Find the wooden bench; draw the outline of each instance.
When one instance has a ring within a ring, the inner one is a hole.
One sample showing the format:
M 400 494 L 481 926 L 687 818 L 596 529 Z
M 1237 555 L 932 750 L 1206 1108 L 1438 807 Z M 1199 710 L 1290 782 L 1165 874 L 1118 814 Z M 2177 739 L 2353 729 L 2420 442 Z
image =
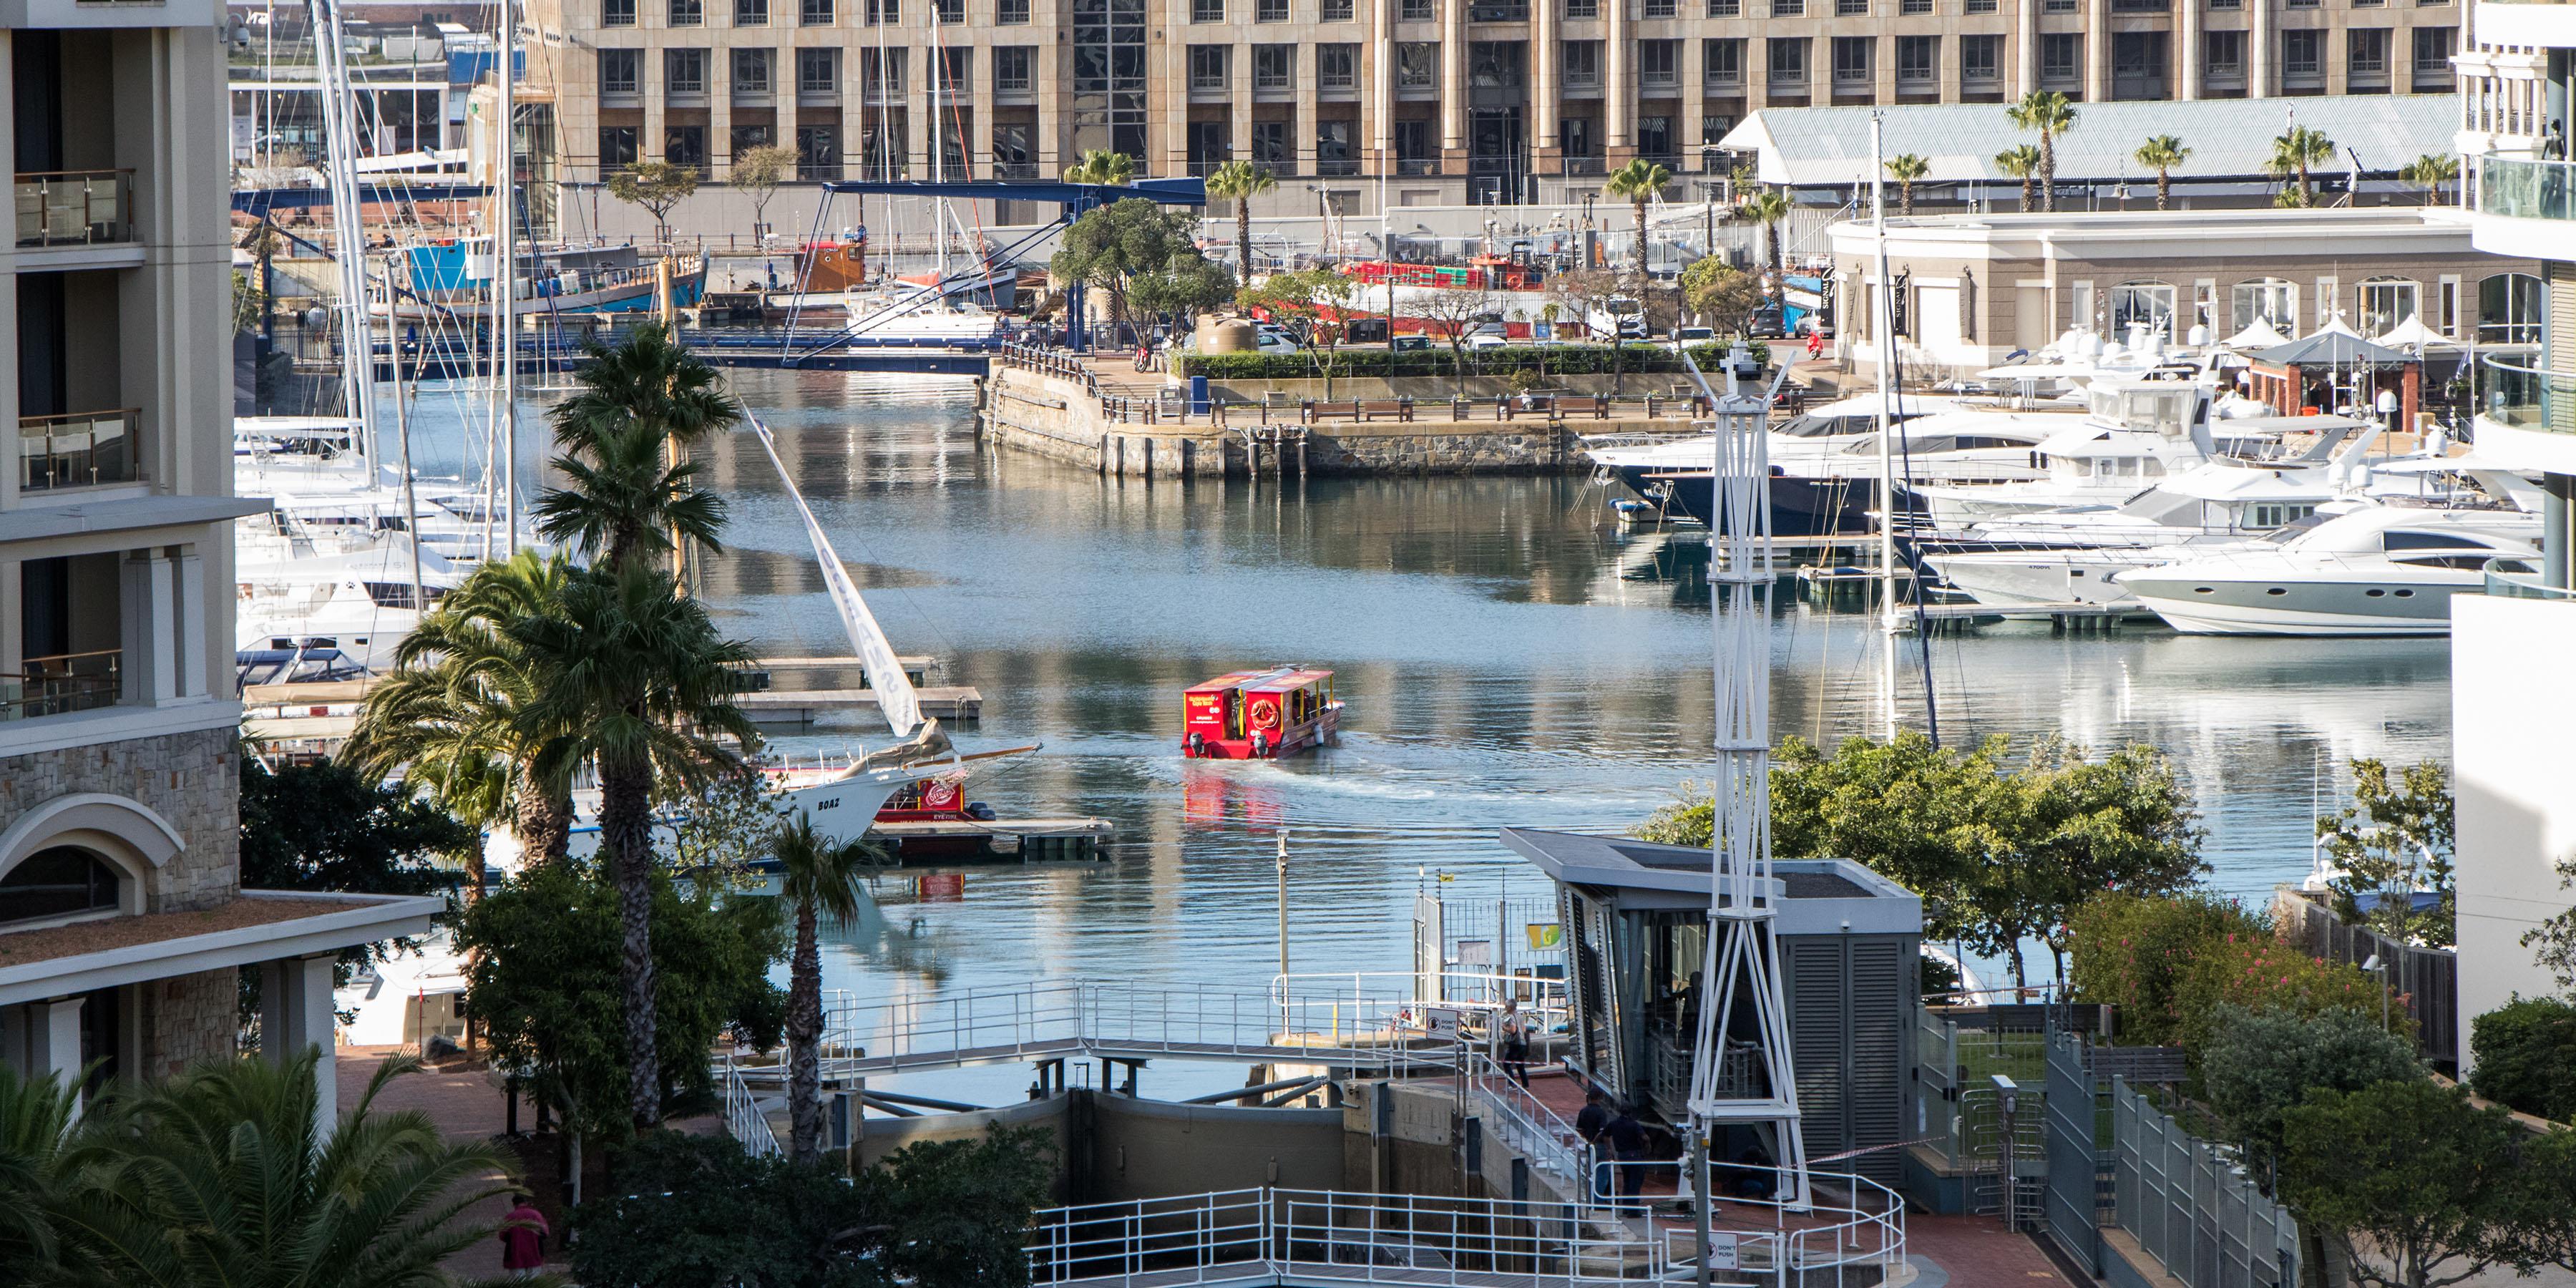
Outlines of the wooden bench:
M 1561 420 L 1575 417 L 1588 416 L 1594 419 L 1607 419 L 1610 414 L 1611 399 L 1606 396 L 1588 396 L 1551 399 L 1549 414 L 1551 420 Z
M 1400 422 L 1411 422 L 1414 418 L 1414 406 L 1411 398 L 1369 401 L 1360 403 L 1358 419 L 1364 422 L 1379 419 L 1390 418 Z

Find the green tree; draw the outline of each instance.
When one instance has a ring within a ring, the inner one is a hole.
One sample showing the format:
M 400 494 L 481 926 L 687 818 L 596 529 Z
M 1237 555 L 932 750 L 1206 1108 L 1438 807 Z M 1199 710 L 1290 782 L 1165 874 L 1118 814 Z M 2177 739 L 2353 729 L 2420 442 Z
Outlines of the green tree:
M 1929 162 L 1917 154 L 1905 153 L 1886 160 L 1884 164 L 1889 176 L 1898 182 L 1900 189 L 1900 215 L 1910 218 L 1914 212 L 1914 184 L 1928 174 Z
M 2232 1143 L 2238 1145 L 2269 1189 L 2284 1147 L 2286 1115 L 2316 1089 L 2352 1092 L 2385 1081 L 2423 1076 L 2411 1044 L 2382 1030 L 2377 1016 L 2340 1008 L 2306 1016 L 2278 1009 L 2256 1010 L 2225 1004 L 2216 1011 L 2209 1043 L 2202 1056 L 2202 1076 L 2209 1105 L 2219 1117 Z
M 2443 187 L 2457 178 L 2460 170 L 2459 160 L 2456 156 L 2444 154 L 2423 154 L 2400 170 L 2400 180 L 2426 190 L 2425 205 L 2430 206 L 2437 201 Z
M 1694 261 L 1682 272 L 1680 283 L 1684 301 L 1689 310 L 1707 319 L 1713 329 L 1740 334 L 1748 328 L 1751 317 L 1766 301 L 1758 277 L 1735 269 L 1718 256 L 1711 255 Z
M 1059 248 L 1049 261 L 1049 273 L 1061 281 L 1083 281 L 1108 292 L 1112 318 L 1132 325 L 1131 296 L 1139 280 L 1160 274 L 1190 271 L 1205 258 L 1196 247 L 1196 218 L 1184 212 L 1166 209 L 1142 198 L 1127 198 L 1086 212 L 1065 231 Z
M 612 349 L 591 342 L 575 378 L 580 388 L 549 413 L 561 453 L 552 464 L 568 485 L 541 493 L 533 510 L 540 533 L 618 569 L 676 549 L 680 541 L 694 541 L 716 549 L 726 510 L 722 496 L 696 488 L 698 467 L 685 450 L 702 438 L 740 423 L 741 406 L 723 389 L 720 375 L 657 323 L 637 329 Z
M 1742 217 L 1761 224 L 1766 230 L 1766 253 L 1775 287 L 1785 272 L 1785 250 L 1782 239 L 1782 225 L 1794 206 L 1788 192 L 1776 189 L 1766 189 L 1748 197 L 1740 206 Z
M 2333 141 L 2320 131 L 2308 126 L 2294 126 L 2273 140 L 2273 149 L 2265 164 L 2266 172 L 2285 179 L 2295 178 L 2295 186 L 2286 190 L 2281 204 L 2305 208 L 2315 204 L 2310 169 L 2332 158 L 2334 150 Z
M 2522 998 L 2516 995 L 2508 1004 L 2471 1019 L 2471 1046 L 2474 1062 L 2469 1084 L 2477 1094 L 2518 1111 L 2561 1122 L 2576 1121 L 2576 1005 L 2557 998 Z
M 614 347 L 586 341 L 582 361 L 573 372 L 574 392 L 550 409 L 549 421 L 561 450 L 577 457 L 595 452 L 602 443 L 640 429 L 687 447 L 709 436 L 730 431 L 743 421 L 742 405 L 726 390 L 722 374 L 680 341 L 670 329 L 656 320 L 627 331 Z
M 2019 129 L 2039 134 L 2039 158 L 2036 170 L 2043 212 L 2054 212 L 2055 139 L 2076 127 L 2078 112 L 2072 101 L 2060 92 L 2033 90 L 2007 109 L 2012 124 Z
M 794 172 L 799 158 L 794 149 L 773 145 L 764 145 L 747 150 L 734 158 L 730 172 L 730 183 L 751 201 L 755 209 L 755 244 L 766 234 L 765 209 L 781 182 Z
M 2463 1089 L 2438 1087 L 2426 1078 L 2405 1078 L 2346 1092 L 2320 1090 L 2286 1114 L 2279 1194 L 2348 1262 L 2355 1282 L 2382 1288 L 2437 1288 L 2469 1279 L 2503 1259 L 2505 1229 L 2515 1201 L 2514 1128 L 2503 1109 L 2476 1109 Z
M 1219 166 L 1207 178 L 1207 188 L 1210 195 L 1230 200 L 1233 204 L 1236 226 L 1237 272 L 1243 282 L 1249 284 L 1253 271 L 1249 202 L 1251 198 L 1276 187 L 1275 179 L 1267 168 L 1248 161 L 1229 161 Z
M 664 161 L 649 161 L 631 165 L 610 175 L 607 185 L 609 194 L 615 199 L 644 208 L 656 221 L 656 243 L 667 246 L 669 242 L 668 211 L 696 192 L 699 180 L 698 168 Z
M 2162 897 L 2117 890 L 2098 894 L 2068 913 L 2069 957 L 2067 979 L 2078 1001 L 2116 1006 L 2122 1041 L 2145 1045 L 2174 1045 L 2185 1026 L 2181 1000 L 2196 962 L 2238 941 L 2269 941 L 2273 933 L 2266 920 L 2225 896 L 2197 888 Z
M 2509 1261 L 2526 1276 L 2542 1264 L 2576 1271 L 2576 1131 L 2554 1128 L 2522 1144 L 2513 1224 L 2499 1250 L 2499 1259 Z
M 634 1125 L 629 1107 L 635 1075 L 622 1008 L 625 936 L 622 893 L 585 863 L 528 868 L 459 916 L 457 946 L 470 954 L 467 1001 L 497 1064 L 529 1070 L 531 1093 L 560 1108 L 577 1150 L 584 1138 L 622 1139 Z M 777 1045 L 785 1019 L 785 996 L 766 976 L 786 947 L 775 900 L 721 896 L 704 888 L 685 894 L 659 869 L 648 872 L 648 905 L 655 981 L 656 1064 L 643 1067 L 645 1080 L 681 1099 L 704 1101 L 712 1092 L 707 1052 L 728 1029 L 763 1050 Z
M 1177 331 L 1192 314 L 1227 303 L 1236 296 L 1238 288 L 1232 272 L 1193 250 L 1188 255 L 1177 254 L 1160 269 L 1136 276 L 1129 285 L 1129 299 L 1140 315 L 1155 318 Z
M 1133 181 L 1136 160 L 1126 154 L 1107 149 L 1094 149 L 1087 152 L 1079 162 L 1065 171 L 1064 182 L 1113 186 L 1126 186 Z
M 2576 906 L 2543 919 L 2535 928 L 2519 937 L 2518 944 L 2535 949 L 2535 961 L 2552 976 L 2560 992 L 2576 999 Z M 2576 890 L 2576 856 L 2562 857 L 2554 866 L 2560 878 L 2562 890 Z
M 2020 209 L 2024 214 L 2032 211 L 2037 203 L 2037 188 L 2041 162 L 2041 155 L 2038 149 L 2029 144 L 2021 144 L 2004 150 L 1994 157 L 1995 164 L 2007 175 L 2019 181 L 2021 190 Z
M 787 1027 L 792 1158 L 807 1163 L 820 1157 L 823 1127 L 819 1094 L 820 1043 L 824 1028 L 818 929 L 823 919 L 842 924 L 857 916 L 863 903 L 859 882 L 886 858 L 883 851 L 864 837 L 836 843 L 817 834 L 809 817 L 800 815 L 776 833 L 775 849 L 781 872 L 781 896 L 793 910 L 793 947 L 791 951 Z
M 1635 271 L 1641 289 L 1648 274 L 1649 252 L 1647 218 L 1649 204 L 1658 199 L 1673 178 L 1668 168 L 1642 157 L 1631 160 L 1608 176 L 1604 184 L 1604 194 L 1626 200 L 1631 204 L 1634 217 L 1636 242 Z
M 577 766 L 591 765 L 601 786 L 601 847 L 620 895 L 625 939 L 623 962 L 632 1112 L 639 1127 L 661 1119 L 655 1022 L 655 958 L 648 913 L 650 883 L 655 871 L 651 818 L 657 785 L 696 789 L 742 765 L 734 746 L 756 746 L 758 736 L 733 700 L 735 668 L 751 659 L 748 647 L 719 635 L 700 601 L 682 597 L 659 569 L 589 570 L 569 580 L 559 598 L 559 613 L 512 623 L 509 634 L 555 682 L 521 713 L 522 732 L 547 737 L 537 761 L 547 779 L 568 778 Z
M 2149 138 L 2133 155 L 2137 161 L 2153 170 L 2157 177 L 2157 210 L 2162 211 L 2169 209 L 2171 170 L 2185 162 L 2193 151 L 2172 134 L 2161 134 Z
M 294 1284 L 322 1288 L 430 1287 L 454 1282 L 442 1262 L 492 1237 L 496 1226 L 471 1215 L 476 1204 L 508 1190 L 504 1159 L 485 1143 L 453 1141 L 419 1111 L 380 1111 L 375 1102 L 391 1080 L 418 1067 L 411 1060 L 388 1059 L 327 1137 L 316 1124 L 318 1052 L 310 1049 L 286 1063 L 221 1059 L 160 1084 L 94 1099 L 63 1160 L 71 1178 L 58 1262 L 67 1281 L 191 1288 Z
M 2404 770 L 2393 782 L 2388 766 L 2373 757 L 2352 760 L 2354 804 L 2316 822 L 2318 840 L 2338 872 L 2329 882 L 2335 914 L 2349 924 L 2364 925 L 2393 940 L 2448 948 L 2453 942 L 2455 915 L 2452 860 L 2456 833 L 2454 805 L 2446 770 L 2438 762 L 2426 761 Z M 2432 891 L 2439 897 L 2432 907 L 2416 911 L 2411 897 L 2418 891 Z
M 40 1078 L 27 1078 L 5 1062 L 0 1062 L 0 1266 L 36 1267 L 54 1263 L 60 1246 L 55 1226 L 70 1183 L 63 1157 L 80 1110 L 78 1085 L 67 1085 L 59 1075 L 50 1072 Z
M 1332 383 L 1339 369 L 1339 346 L 1346 332 L 1346 319 L 1359 288 L 1352 279 L 1328 269 L 1286 270 L 1269 275 L 1260 286 L 1239 288 L 1235 301 L 1240 308 L 1262 314 L 1303 336 L 1309 355 L 1317 361 L 1325 379 L 1325 399 L 1332 398 Z

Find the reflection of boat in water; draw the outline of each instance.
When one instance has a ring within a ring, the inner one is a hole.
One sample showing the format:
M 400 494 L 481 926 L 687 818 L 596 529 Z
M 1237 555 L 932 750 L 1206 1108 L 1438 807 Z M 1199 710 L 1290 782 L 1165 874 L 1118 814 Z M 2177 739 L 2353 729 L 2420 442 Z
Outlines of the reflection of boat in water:
M 634 245 L 562 245 L 523 251 L 517 256 L 517 314 L 645 312 L 656 307 L 661 262 L 643 256 Z M 402 251 L 410 277 L 395 305 L 395 317 L 407 321 L 479 317 L 488 312 L 493 291 L 492 238 L 479 236 L 409 246 Z M 671 277 L 675 306 L 694 307 L 705 291 L 707 263 L 699 256 L 674 256 Z

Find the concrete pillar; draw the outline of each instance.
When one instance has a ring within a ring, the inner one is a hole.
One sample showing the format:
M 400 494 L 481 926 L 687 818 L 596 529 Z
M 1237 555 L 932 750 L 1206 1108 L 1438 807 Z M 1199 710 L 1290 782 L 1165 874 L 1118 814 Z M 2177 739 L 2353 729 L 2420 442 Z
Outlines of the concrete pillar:
M 716 37 L 707 53 L 708 116 L 706 150 L 710 174 L 724 175 L 729 183 L 733 161 L 731 106 L 733 87 L 732 44 L 728 37 Z M 721 21 L 723 30 L 730 31 L 732 15 L 727 6 L 716 0 L 717 5 L 728 11 L 709 14 L 710 21 Z
M 1630 6 L 1637 0 L 1602 0 L 1604 31 L 1603 72 L 1603 128 L 1605 165 L 1613 170 L 1634 157 L 1636 149 L 1635 127 L 1639 89 L 1636 72 L 1636 32 Z
M 1303 160 L 1302 172 L 1312 175 L 1320 175 L 1320 127 L 1319 94 L 1320 54 L 1318 42 L 1302 41 L 1296 51 L 1297 61 L 1292 79 L 1295 120 L 1291 127 L 1292 154 Z
M 1368 87 L 1364 102 L 1360 134 L 1353 145 L 1363 150 L 1364 172 L 1371 175 L 1393 175 L 1395 167 L 1393 128 L 1394 83 L 1393 0 L 1368 0 L 1369 45 L 1362 51 L 1368 67 Z
M 207 586 L 202 560 L 194 546 L 181 547 L 175 560 L 176 600 L 172 617 L 175 634 L 173 642 L 177 698 L 204 697 L 209 691 L 209 672 L 206 643 Z
M 1677 101 L 1678 121 L 1674 146 L 1683 159 L 1676 172 L 1687 172 L 1700 169 L 1700 153 L 1705 143 L 1706 101 L 1705 40 L 1685 37 L 1679 44 L 1678 73 L 1681 79 Z
M 1067 164 L 1069 122 L 1065 119 L 1066 81 L 1071 54 L 1069 41 L 1038 44 L 1033 67 L 1036 95 L 1036 125 L 1032 148 L 1041 179 L 1057 179 Z M 1069 31 L 1069 17 L 1057 0 L 1036 0 L 1033 4 L 1034 32 Z M 1242 63 L 1243 53 L 1238 48 L 1231 72 L 1238 86 L 1247 82 L 1250 69 Z M 1248 157 L 1248 133 L 1239 134 L 1234 144 L 1236 157 Z
M 2015 77 L 2006 87 L 2006 102 L 2012 102 L 2039 87 L 2038 0 L 2015 0 L 2015 27 L 2012 38 L 2015 48 L 2014 66 L 2017 70 Z
M 2271 97 L 2277 94 L 2277 26 L 2271 0 L 2249 0 L 2251 32 L 2248 43 L 2248 95 L 2256 98 Z
M 23 1037 L 26 1053 L 25 1074 L 40 1079 L 50 1073 L 58 1076 L 63 1086 L 77 1086 L 82 1073 L 81 1014 L 85 996 L 28 1003 L 23 1009 Z
M 2176 97 L 2181 100 L 2195 100 L 2203 97 L 2203 61 L 2201 53 L 2203 22 L 2203 5 L 2184 0 L 2180 5 L 2180 17 L 2174 38 L 2175 46 L 2169 53 L 2175 68 Z
M 1563 39 L 1559 8 L 1564 0 L 1534 0 L 1528 73 L 1531 87 L 1529 135 L 1533 142 L 1533 171 L 1542 175 L 1560 170 L 1561 143 L 1559 132 L 1562 111 Z
M 2084 100 L 2091 103 L 2106 102 L 2111 98 L 2111 56 L 2112 38 L 2109 0 L 2085 0 L 2086 12 L 2084 62 Z M 2189 7 L 2194 0 L 2183 0 L 2185 7 Z
M 336 1128 L 338 1115 L 333 997 L 333 956 L 273 960 L 262 964 L 261 1020 L 263 1058 L 280 1065 L 299 1056 L 308 1046 L 317 1049 L 315 1119 L 318 1132 L 325 1138 Z
M 638 77 L 644 116 L 640 137 L 637 142 L 637 157 L 640 162 L 665 160 L 666 100 L 668 92 L 668 79 L 663 50 L 647 45 L 639 55 Z
M 976 46 L 962 143 L 972 175 L 981 178 L 993 178 L 991 144 L 997 119 L 995 103 L 995 52 L 992 44 Z M 1174 41 L 1170 46 L 1176 70 L 1165 88 L 1173 100 L 1181 105 L 1175 118 L 1186 122 L 1188 97 L 1186 73 L 1186 46 Z M 1179 163 L 1173 172 L 1184 173 L 1186 158 L 1186 125 L 1172 129 L 1171 153 Z
M 1253 45 L 1236 42 L 1228 53 L 1228 84 L 1231 103 L 1229 126 L 1231 156 L 1237 159 L 1252 160 L 1252 131 L 1254 119 L 1253 68 Z
M 1440 129 L 1444 173 L 1463 174 L 1466 166 L 1468 82 L 1467 0 L 1443 0 L 1442 9 Z
M 159 550 L 132 551 L 120 565 L 122 701 L 134 705 L 157 706 L 169 703 L 179 696 L 173 622 L 177 590 L 174 563 Z

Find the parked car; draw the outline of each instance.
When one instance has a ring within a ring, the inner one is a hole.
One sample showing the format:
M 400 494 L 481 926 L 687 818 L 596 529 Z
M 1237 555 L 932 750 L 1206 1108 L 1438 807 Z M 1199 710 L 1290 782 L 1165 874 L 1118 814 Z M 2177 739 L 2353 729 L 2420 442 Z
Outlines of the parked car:
M 1472 328 L 1463 339 L 1467 348 L 1479 350 L 1499 349 L 1509 345 L 1508 329 L 1501 322 L 1487 322 Z
M 1400 353 L 1407 352 L 1426 352 L 1431 350 L 1433 346 L 1430 337 L 1421 334 L 1395 335 L 1388 342 L 1389 351 Z

